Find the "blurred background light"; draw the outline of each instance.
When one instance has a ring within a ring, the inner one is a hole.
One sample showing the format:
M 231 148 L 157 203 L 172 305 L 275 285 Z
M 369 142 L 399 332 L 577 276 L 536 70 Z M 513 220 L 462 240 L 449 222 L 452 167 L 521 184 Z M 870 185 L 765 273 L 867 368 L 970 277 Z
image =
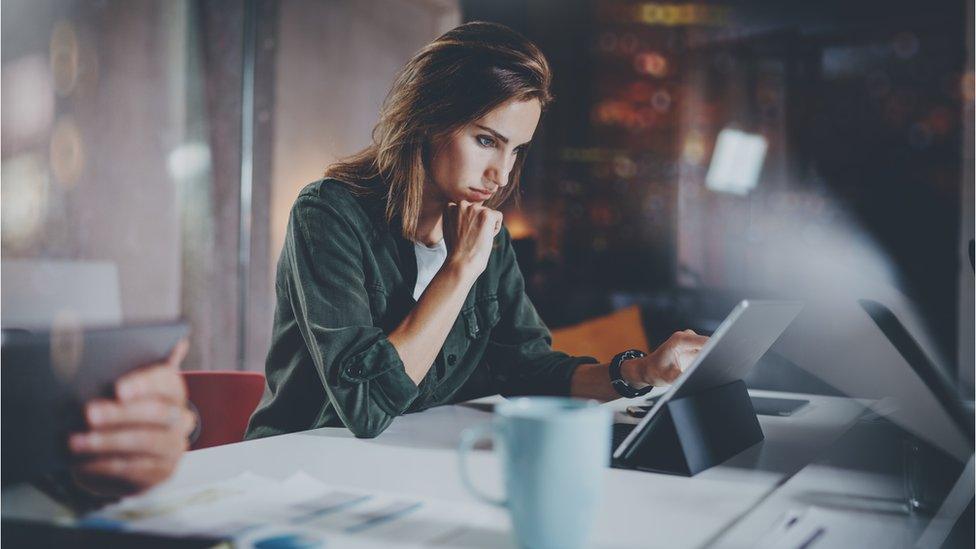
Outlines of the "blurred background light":
M 966 71 L 960 79 L 959 88 L 964 101 L 971 103 L 976 99 L 976 74 L 972 71 Z
M 616 176 L 625 179 L 633 178 L 637 172 L 637 165 L 632 159 L 626 156 L 620 155 L 615 158 L 613 162 L 613 169 Z
M 72 187 L 79 179 L 85 168 L 85 150 L 80 131 L 73 117 L 69 115 L 64 115 L 58 119 L 52 132 L 50 143 L 50 163 L 52 171 L 57 181 L 67 187 Z
M 528 238 L 534 235 L 535 231 L 524 212 L 521 208 L 512 208 L 504 213 L 504 218 L 505 224 L 508 229 L 512 239 L 517 240 Z
M 663 113 L 669 111 L 671 104 L 671 94 L 666 90 L 661 89 L 655 92 L 651 100 L 652 106 L 658 111 Z
M 45 140 L 54 118 L 55 100 L 51 74 L 47 60 L 39 54 L 33 54 L 8 62 L 4 62 L 2 68 L 2 100 L 3 104 L 2 129 L 5 150 L 20 150 Z
M 170 177 L 176 181 L 189 179 L 207 174 L 211 167 L 211 149 L 205 142 L 195 142 L 184 143 L 176 147 L 168 154 L 166 164 Z
M 634 59 L 634 64 L 635 68 L 639 73 L 649 75 L 660 78 L 666 76 L 668 72 L 668 62 L 666 58 L 660 54 L 655 52 L 643 52 L 636 55 Z
M 696 166 L 702 164 L 706 154 L 706 150 L 703 136 L 698 132 L 690 132 L 686 137 L 682 153 L 682 159 L 687 163 Z
M 706 177 L 706 185 L 710 190 L 740 195 L 745 195 L 757 185 L 767 148 L 767 140 L 760 135 L 748 133 L 726 127 L 719 133 L 709 168 Z
M 49 176 L 44 162 L 36 154 L 25 154 L 2 161 L 2 200 L 0 204 L 2 211 L 2 241 L 5 250 L 18 251 L 29 248 L 39 235 L 46 214 L 47 204 L 47 190 Z
M 724 25 L 729 21 L 732 8 L 725 6 L 685 3 L 649 3 L 634 4 L 629 15 L 630 21 L 656 26 Z
M 58 95 L 65 97 L 71 94 L 78 80 L 79 68 L 79 48 L 78 39 L 74 28 L 70 22 L 60 21 L 55 25 L 50 37 L 50 68 L 53 75 L 54 88 Z

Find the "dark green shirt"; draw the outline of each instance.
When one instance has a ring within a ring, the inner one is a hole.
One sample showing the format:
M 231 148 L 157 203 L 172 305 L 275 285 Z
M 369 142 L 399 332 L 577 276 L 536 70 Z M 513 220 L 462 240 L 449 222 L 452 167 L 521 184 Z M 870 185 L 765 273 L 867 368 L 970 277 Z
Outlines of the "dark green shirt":
M 375 437 L 399 415 L 439 405 L 492 394 L 515 395 L 568 395 L 575 366 L 597 360 L 587 357 L 572 357 L 551 349 L 551 335 L 528 298 L 509 235 L 504 226 L 497 237 L 486 269 L 474 284 L 431 369 L 418 386 L 408 376 L 399 355 L 387 338 L 416 304 L 412 296 L 417 268 L 413 243 L 402 237 L 397 220 L 388 225 L 384 219 L 382 197 L 353 195 L 342 182 L 324 179 L 304 187 L 292 208 L 285 242 L 278 264 L 276 283 L 277 302 L 271 346 L 266 361 L 267 389 L 246 430 L 248 439 L 329 426 L 346 426 L 358 437 Z

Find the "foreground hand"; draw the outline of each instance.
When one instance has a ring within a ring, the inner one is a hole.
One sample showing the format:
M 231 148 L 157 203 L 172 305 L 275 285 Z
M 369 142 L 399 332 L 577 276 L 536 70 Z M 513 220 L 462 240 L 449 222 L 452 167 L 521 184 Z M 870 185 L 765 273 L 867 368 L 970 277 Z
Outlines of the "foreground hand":
M 195 417 L 187 408 L 186 387 L 179 373 L 179 366 L 188 351 L 188 341 L 181 340 L 165 362 L 150 365 L 131 372 L 116 381 L 114 399 L 94 399 L 86 403 L 84 411 L 89 431 L 72 434 L 69 439 L 69 448 L 73 457 L 72 475 L 79 486 L 98 495 L 111 496 L 130 495 L 144 491 L 169 477 L 188 446 L 187 438 L 195 424 Z
M 500 231 L 503 217 L 501 212 L 473 203 L 462 201 L 456 204 L 448 204 L 443 214 L 445 243 L 448 250 L 448 259 L 444 264 L 456 266 L 476 277 L 482 273 L 486 267 L 490 256 L 495 235 Z
M 624 365 L 631 363 L 632 378 L 640 381 L 637 385 L 648 385 L 661 386 L 673 383 L 692 362 L 709 339 L 690 330 L 685 330 L 673 334 L 653 352 L 642 358 L 625 361 Z

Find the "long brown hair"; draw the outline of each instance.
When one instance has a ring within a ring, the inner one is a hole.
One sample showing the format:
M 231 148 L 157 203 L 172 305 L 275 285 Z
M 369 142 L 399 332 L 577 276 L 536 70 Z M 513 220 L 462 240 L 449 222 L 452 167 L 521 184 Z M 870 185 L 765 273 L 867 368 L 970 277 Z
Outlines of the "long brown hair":
M 484 22 L 471 22 L 454 28 L 420 50 L 399 72 L 383 104 L 378 122 L 372 133 L 372 144 L 358 153 L 334 163 L 325 170 L 324 176 L 342 181 L 356 194 L 385 193 L 387 223 L 400 216 L 402 236 L 415 241 L 431 145 L 435 138 L 452 134 L 510 100 L 525 101 L 537 98 L 544 110 L 553 99 L 550 92 L 551 74 L 547 60 L 539 48 L 520 34 L 502 25 Z M 525 155 L 518 155 L 507 184 L 485 205 L 496 208 L 517 189 Z

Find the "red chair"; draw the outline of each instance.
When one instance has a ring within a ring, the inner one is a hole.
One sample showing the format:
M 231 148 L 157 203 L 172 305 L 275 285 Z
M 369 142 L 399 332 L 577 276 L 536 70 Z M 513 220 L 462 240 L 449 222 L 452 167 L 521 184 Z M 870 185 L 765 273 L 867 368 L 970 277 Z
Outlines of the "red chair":
M 200 433 L 191 446 L 192 450 L 232 443 L 240 442 L 243 438 L 249 418 L 259 403 L 265 387 L 265 375 L 255 372 L 227 371 L 188 371 L 182 373 L 188 392 L 188 399 L 197 409 L 200 419 Z

